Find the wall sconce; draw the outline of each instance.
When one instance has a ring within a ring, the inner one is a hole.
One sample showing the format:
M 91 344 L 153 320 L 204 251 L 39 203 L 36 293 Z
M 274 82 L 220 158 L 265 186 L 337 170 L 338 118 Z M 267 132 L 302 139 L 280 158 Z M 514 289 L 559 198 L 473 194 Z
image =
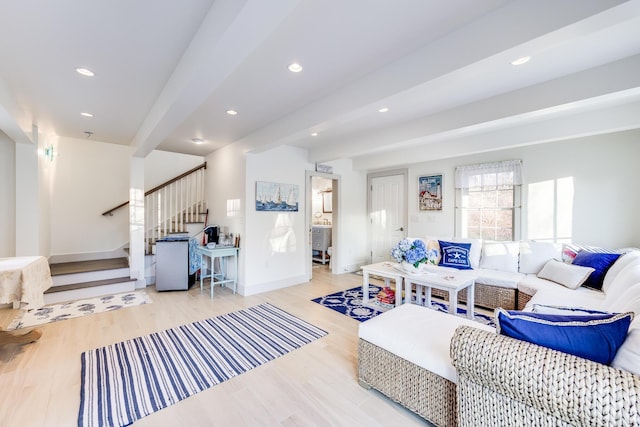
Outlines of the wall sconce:
M 56 153 L 55 153 L 53 145 L 49 145 L 51 146 L 45 147 L 44 152 L 44 157 L 50 161 L 52 162 L 54 158 L 54 155 L 58 154 Z

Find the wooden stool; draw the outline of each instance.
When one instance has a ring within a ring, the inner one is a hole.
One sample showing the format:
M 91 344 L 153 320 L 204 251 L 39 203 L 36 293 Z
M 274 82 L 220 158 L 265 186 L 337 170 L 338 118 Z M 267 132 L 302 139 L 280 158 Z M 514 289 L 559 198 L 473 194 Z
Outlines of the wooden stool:
M 39 330 L 32 330 L 26 333 L 20 334 L 15 334 L 11 332 L 5 331 L 0 331 L 0 345 L 9 344 L 24 344 L 34 342 L 40 338 L 42 334 Z

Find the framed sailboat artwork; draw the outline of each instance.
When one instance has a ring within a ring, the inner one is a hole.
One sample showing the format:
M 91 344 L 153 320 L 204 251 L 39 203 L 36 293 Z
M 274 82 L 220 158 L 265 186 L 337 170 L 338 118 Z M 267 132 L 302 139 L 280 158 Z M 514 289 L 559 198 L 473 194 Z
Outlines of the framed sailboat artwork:
M 292 184 L 276 183 L 270 182 L 256 181 L 256 211 L 280 211 L 297 212 L 299 204 L 299 194 L 298 185 Z

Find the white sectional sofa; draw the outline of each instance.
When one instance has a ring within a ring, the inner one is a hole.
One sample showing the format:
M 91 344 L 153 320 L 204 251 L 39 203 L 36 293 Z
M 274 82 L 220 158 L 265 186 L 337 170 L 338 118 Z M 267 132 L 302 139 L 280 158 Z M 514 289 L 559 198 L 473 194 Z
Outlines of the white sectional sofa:
M 537 274 L 550 275 L 543 269 L 554 258 L 562 258 L 562 246 L 535 242 L 518 242 L 518 272 L 487 268 L 492 263 L 478 261 L 478 286 L 501 287 L 502 283 L 481 283 L 486 270 L 503 271 L 516 289 L 516 297 L 526 311 L 538 304 L 586 308 L 611 312 L 634 312 L 636 316 L 629 328 L 626 339 L 609 366 L 496 333 L 494 329 L 464 318 L 409 304 L 402 305 L 360 325 L 358 367 L 361 386 L 375 388 L 438 426 L 551 425 L 573 426 L 590 425 L 599 426 L 640 425 L 640 251 L 630 251 L 620 256 L 605 274 L 601 290 L 588 289 L 581 286 L 576 289 L 542 278 Z M 570 267 L 571 274 L 580 269 Z
M 507 309 L 523 309 L 538 289 L 543 289 L 548 287 L 557 288 L 557 283 L 536 276 L 550 260 L 563 260 L 569 263 L 572 256 L 580 250 L 613 251 L 613 250 L 570 244 L 565 245 L 561 244 L 528 240 L 500 242 L 492 241 L 482 241 L 478 239 L 466 239 L 453 237 L 447 238 L 418 238 L 428 245 L 430 241 L 446 241 L 472 244 L 469 256 L 472 270 L 467 271 L 475 276 L 475 305 L 492 310 L 499 307 Z M 451 268 L 437 265 L 429 265 L 425 268 L 430 271 L 456 271 Z M 447 293 L 434 288 L 433 295 L 443 298 L 447 298 Z M 466 302 L 466 290 L 459 293 L 459 301 Z M 590 293 L 589 289 L 579 287 L 579 292 Z M 621 249 L 617 252 L 622 253 L 633 249 Z

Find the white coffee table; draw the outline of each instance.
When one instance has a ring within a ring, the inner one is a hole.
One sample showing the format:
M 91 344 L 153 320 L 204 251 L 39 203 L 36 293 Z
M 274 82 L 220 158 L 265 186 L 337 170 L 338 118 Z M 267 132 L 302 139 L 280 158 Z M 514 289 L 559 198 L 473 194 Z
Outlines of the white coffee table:
M 394 266 L 398 263 L 386 262 L 375 263 L 377 264 L 366 265 L 361 267 L 363 274 L 362 290 L 363 296 L 363 305 L 369 305 L 369 281 L 370 273 L 384 278 L 385 286 L 389 287 L 391 279 L 395 281 L 395 290 L 396 294 L 395 303 L 396 307 L 402 304 L 402 294 L 403 272 Z
M 416 304 L 422 305 L 422 294 L 424 290 L 425 305 L 431 307 L 431 288 L 434 288 L 449 292 L 449 313 L 457 315 L 458 292 L 466 288 L 467 290 L 467 316 L 470 320 L 474 318 L 474 288 L 475 280 L 474 276 L 460 272 L 447 272 L 443 273 L 427 272 L 415 274 L 404 274 L 405 294 L 409 303 L 413 284 L 416 288 Z

